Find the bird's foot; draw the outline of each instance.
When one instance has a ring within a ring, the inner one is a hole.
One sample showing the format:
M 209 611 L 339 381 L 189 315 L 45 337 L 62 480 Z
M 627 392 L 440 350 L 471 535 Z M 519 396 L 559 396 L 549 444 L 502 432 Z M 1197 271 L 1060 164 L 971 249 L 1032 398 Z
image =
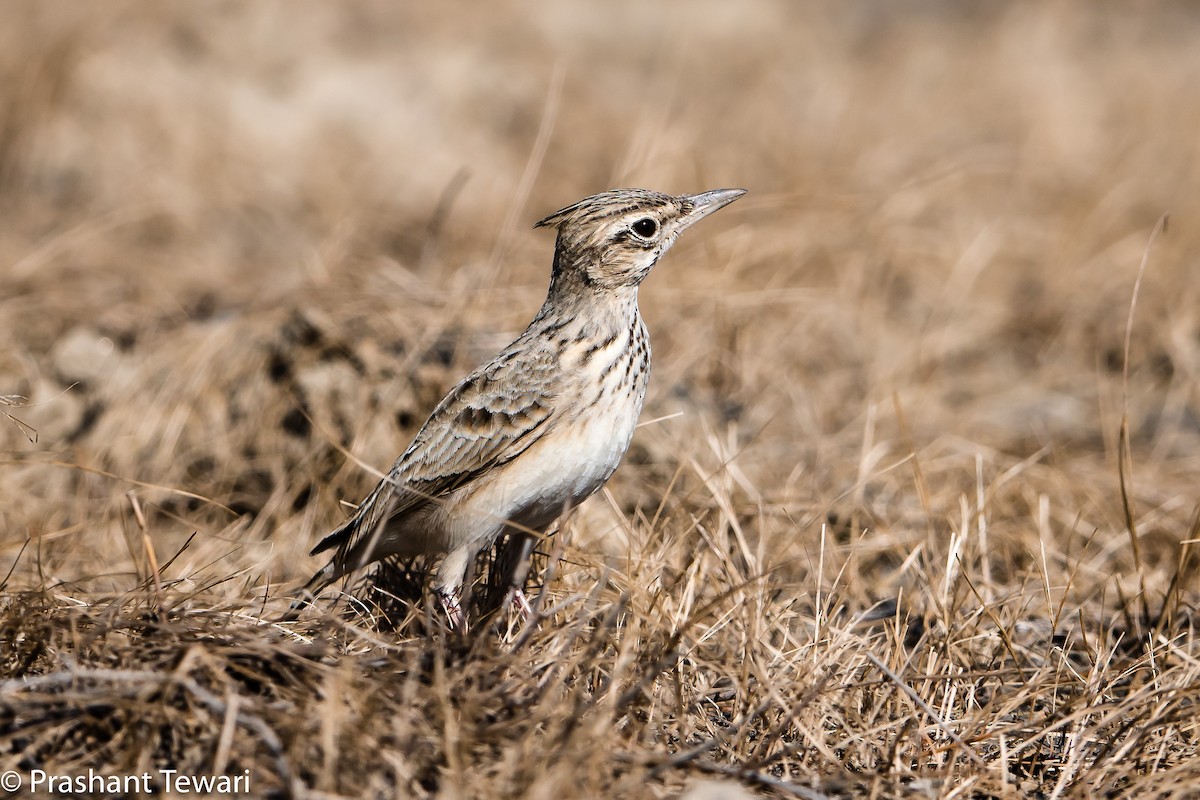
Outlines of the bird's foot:
M 436 587 L 435 591 L 452 629 L 465 633 L 467 632 L 467 626 L 462 610 L 460 601 L 456 592 L 450 589 Z
M 527 597 L 522 589 L 518 587 L 514 587 L 511 591 L 511 602 L 513 607 L 519 614 L 523 622 L 528 622 L 533 614 L 533 609 Z

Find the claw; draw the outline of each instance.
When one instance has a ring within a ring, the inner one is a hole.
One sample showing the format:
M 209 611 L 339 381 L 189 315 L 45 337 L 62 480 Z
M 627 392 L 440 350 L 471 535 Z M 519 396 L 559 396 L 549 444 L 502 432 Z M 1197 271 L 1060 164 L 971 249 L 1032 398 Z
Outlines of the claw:
M 511 601 L 514 608 L 520 615 L 523 622 L 527 622 L 533 616 L 533 609 L 522 589 L 515 586 L 512 590 Z
M 467 627 L 457 593 L 452 590 L 440 588 L 435 590 L 452 629 L 467 633 Z

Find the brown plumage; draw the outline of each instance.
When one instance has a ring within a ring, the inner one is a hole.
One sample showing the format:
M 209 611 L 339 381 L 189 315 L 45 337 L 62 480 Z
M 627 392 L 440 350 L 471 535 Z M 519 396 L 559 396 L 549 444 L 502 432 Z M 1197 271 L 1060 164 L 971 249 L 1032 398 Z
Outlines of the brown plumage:
M 549 295 L 538 314 L 517 340 L 458 384 L 438 405 L 405 452 L 347 522 L 324 538 L 312 552 L 334 551 L 330 562 L 306 583 L 300 604 L 345 574 L 387 556 L 441 555 L 434 585 L 454 625 L 462 624 L 457 598 L 467 565 L 477 552 L 506 532 L 538 532 L 601 487 L 617 466 L 629 445 L 647 389 L 651 358 L 648 337 L 637 306 L 637 287 L 683 229 L 741 196 L 744 190 L 733 189 L 676 197 L 641 189 L 620 189 L 588 197 L 541 220 L 537 225 L 558 230 Z

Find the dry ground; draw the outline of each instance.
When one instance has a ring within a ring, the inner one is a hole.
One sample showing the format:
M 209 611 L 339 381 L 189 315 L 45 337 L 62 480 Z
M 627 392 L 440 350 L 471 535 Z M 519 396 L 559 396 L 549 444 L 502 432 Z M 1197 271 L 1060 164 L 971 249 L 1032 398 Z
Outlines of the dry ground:
M 1200 650 L 1194 632 L 1200 487 L 1200 91 L 1200 17 L 1190 5 L 1085 3 L 490 3 L 455 12 L 388 2 L 84 3 L 4 1 L 0 44 L 0 396 L 0 577 L 10 570 L 0 605 L 0 769 L 123 775 L 158 768 L 251 777 L 254 797 L 674 797 L 704 778 L 778 797 L 1192 797 L 1200 795 Z M 288 590 L 320 563 L 305 553 L 366 492 L 448 386 L 521 328 L 542 300 L 553 243 L 532 221 L 589 193 L 625 184 L 678 192 L 742 185 L 752 194 L 687 235 L 642 291 L 657 360 L 644 425 L 615 479 L 543 547 L 539 623 L 479 622 L 465 641 L 428 628 L 421 605 L 410 618 L 313 612 L 294 625 L 275 624 Z M 1128 348 L 1128 392 L 1123 391 L 1124 342 L 1135 279 L 1148 252 Z

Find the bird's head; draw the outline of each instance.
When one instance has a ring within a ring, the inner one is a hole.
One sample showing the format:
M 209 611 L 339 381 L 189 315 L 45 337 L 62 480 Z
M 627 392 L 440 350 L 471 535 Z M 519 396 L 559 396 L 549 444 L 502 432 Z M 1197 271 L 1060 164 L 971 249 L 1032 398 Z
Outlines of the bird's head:
M 552 227 L 558 230 L 553 282 L 579 281 L 588 286 L 610 290 L 625 287 L 637 287 L 682 231 L 743 195 L 743 189 L 721 189 L 693 195 L 672 196 L 644 189 L 616 189 L 583 199 L 544 218 L 534 227 Z

